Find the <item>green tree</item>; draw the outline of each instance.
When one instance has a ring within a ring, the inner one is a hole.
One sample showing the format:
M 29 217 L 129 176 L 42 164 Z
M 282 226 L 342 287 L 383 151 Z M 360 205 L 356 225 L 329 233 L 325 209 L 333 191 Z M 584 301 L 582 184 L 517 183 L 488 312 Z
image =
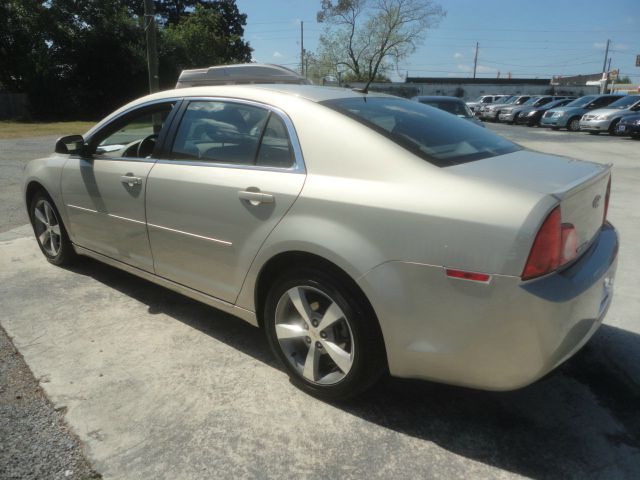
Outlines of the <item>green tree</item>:
M 423 40 L 428 30 L 437 26 L 446 13 L 441 6 L 430 0 L 322 0 L 321 9 L 317 15 L 318 22 L 324 22 L 327 26 L 320 39 L 319 56 L 334 64 L 337 69 L 345 69 L 345 76 L 353 81 L 364 81 L 368 84 L 413 53 Z

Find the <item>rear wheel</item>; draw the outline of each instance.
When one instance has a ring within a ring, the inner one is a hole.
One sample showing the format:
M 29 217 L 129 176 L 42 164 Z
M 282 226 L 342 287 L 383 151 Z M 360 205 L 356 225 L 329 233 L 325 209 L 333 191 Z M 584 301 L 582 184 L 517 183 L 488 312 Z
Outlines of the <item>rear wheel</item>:
M 567 128 L 569 131 L 576 132 L 580 131 L 580 117 L 573 117 L 575 118 L 571 118 L 567 124 Z
M 29 212 L 32 225 L 38 244 L 42 252 L 50 263 L 60 266 L 68 264 L 74 260 L 76 256 L 63 224 L 60 219 L 60 215 L 50 197 L 43 192 L 38 192 L 32 199 Z
M 271 348 L 289 375 L 292 383 L 307 393 L 326 400 L 341 400 L 357 395 L 375 383 L 384 371 L 386 359 L 377 321 L 367 302 L 339 277 L 319 269 L 299 269 L 285 274 L 276 281 L 268 294 L 264 314 L 265 328 Z

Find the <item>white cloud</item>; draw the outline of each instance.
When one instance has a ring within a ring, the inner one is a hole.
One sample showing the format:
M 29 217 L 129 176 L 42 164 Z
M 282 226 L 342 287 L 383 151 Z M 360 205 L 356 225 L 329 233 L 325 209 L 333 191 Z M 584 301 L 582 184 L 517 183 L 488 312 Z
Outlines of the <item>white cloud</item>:
M 456 59 L 460 59 L 464 57 L 465 56 L 461 53 L 459 52 L 455 52 L 457 53 L 454 53 L 453 58 Z
M 276 51 L 273 53 L 273 57 L 275 58 L 279 58 L 283 57 L 283 56 L 280 52 Z
M 465 72 L 469 72 L 473 70 L 472 69 L 471 66 L 464 64 L 458 64 L 457 66 L 458 70 Z
M 606 48 L 606 43 L 602 42 L 597 42 L 593 43 L 593 49 L 598 49 L 602 50 Z
M 625 44 L 621 44 L 615 43 L 613 45 L 616 50 L 629 50 L 629 45 Z

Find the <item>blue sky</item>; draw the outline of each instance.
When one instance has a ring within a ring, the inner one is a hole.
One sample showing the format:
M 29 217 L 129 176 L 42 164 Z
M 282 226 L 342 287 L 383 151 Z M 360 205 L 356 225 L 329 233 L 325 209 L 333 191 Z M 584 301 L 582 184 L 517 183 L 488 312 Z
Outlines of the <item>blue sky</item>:
M 425 41 L 415 54 L 401 63 L 398 73 L 411 76 L 471 76 L 476 41 L 480 43 L 477 76 L 484 77 L 508 76 L 509 71 L 515 77 L 548 77 L 552 75 L 565 75 L 595 73 L 602 71 L 605 42 L 611 40 L 610 54 L 612 68 L 619 68 L 622 75 L 628 75 L 636 83 L 640 82 L 640 67 L 635 67 L 635 56 L 640 53 L 640 0 L 618 0 L 605 2 L 598 0 L 444 0 L 439 2 L 447 12 L 439 27 L 429 31 Z M 304 21 L 304 47 L 309 50 L 316 50 L 323 25 L 315 22 L 321 0 L 236 0 L 239 10 L 248 15 L 245 37 L 254 49 L 253 56 L 256 61 L 281 64 L 295 69 L 299 68 L 300 48 L 300 21 Z

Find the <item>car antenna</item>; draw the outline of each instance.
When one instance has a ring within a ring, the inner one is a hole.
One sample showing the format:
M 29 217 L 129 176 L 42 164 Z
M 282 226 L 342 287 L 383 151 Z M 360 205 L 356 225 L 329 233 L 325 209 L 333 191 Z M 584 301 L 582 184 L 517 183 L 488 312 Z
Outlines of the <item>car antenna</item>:
M 369 79 L 364 88 L 353 88 L 352 90 L 356 92 L 366 94 L 368 93 L 368 89 L 372 80 L 373 79 Z

